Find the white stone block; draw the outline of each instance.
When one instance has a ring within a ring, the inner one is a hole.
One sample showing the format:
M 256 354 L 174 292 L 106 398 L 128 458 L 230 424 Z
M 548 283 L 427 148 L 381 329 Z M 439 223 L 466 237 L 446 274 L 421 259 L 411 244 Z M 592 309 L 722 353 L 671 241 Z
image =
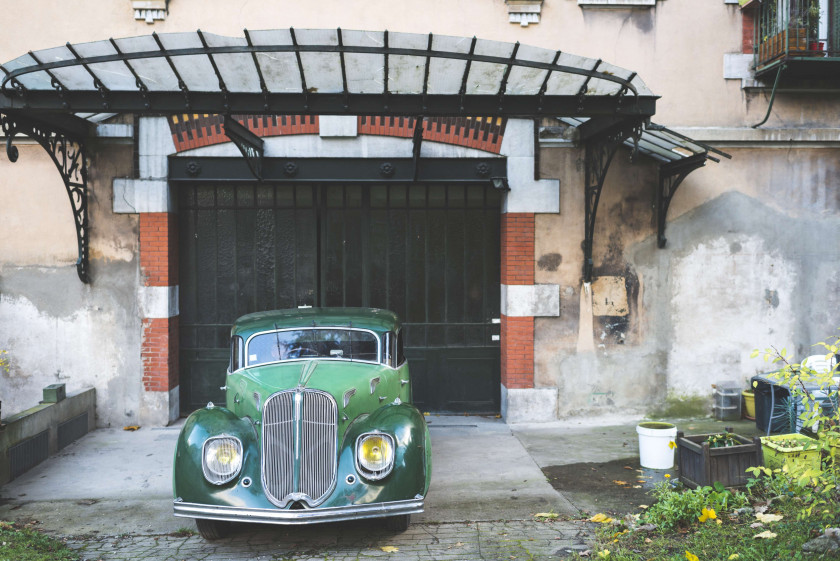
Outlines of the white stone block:
M 501 284 L 501 313 L 509 317 L 556 317 L 560 315 L 560 289 L 558 284 L 518 285 L 509 285 Z
M 508 424 L 532 422 L 548 422 L 557 421 L 558 389 L 554 388 L 508 389 L 501 385 L 501 415 Z
M 143 179 L 114 178 L 113 183 L 114 196 L 113 201 L 113 212 L 118 214 L 125 213 L 129 214 L 147 212 L 174 212 L 176 207 L 167 181 L 163 179 L 150 180 Z
M 176 386 L 169 391 L 169 423 L 171 423 L 178 420 L 180 416 L 180 403 L 179 390 L 180 386 Z
M 179 315 L 179 286 L 173 286 L 162 287 L 152 286 L 140 286 L 137 291 L 138 303 L 141 318 L 147 319 L 164 318 L 173 317 Z
M 139 153 L 139 172 L 141 178 L 166 178 L 168 174 L 167 156 L 176 152 L 168 121 L 166 117 L 141 117 L 139 121 L 138 149 Z
M 319 135 L 322 137 L 353 137 L 357 136 L 357 125 L 358 121 L 356 116 L 333 116 L 323 115 L 319 117 Z

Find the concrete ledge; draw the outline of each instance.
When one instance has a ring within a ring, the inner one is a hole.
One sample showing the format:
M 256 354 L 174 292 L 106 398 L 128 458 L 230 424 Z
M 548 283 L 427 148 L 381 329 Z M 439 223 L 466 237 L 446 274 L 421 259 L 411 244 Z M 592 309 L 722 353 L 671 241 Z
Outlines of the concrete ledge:
M 113 178 L 113 212 L 119 214 L 174 212 L 176 208 L 168 183 L 165 179 L 147 179 Z
M 59 449 L 59 425 L 86 414 L 87 422 L 83 434 L 95 429 L 95 413 L 96 397 L 94 387 L 69 396 L 65 399 L 56 403 L 44 403 L 2 420 L 5 426 L 0 432 L 0 486 L 11 481 L 11 466 L 10 449 L 47 431 L 46 448 L 46 455 L 55 454 Z
M 551 388 L 507 389 L 503 384 L 501 390 L 501 415 L 507 423 L 543 422 L 557 421 L 558 389 Z
M 169 318 L 179 315 L 179 285 L 162 287 L 156 286 L 142 286 L 138 287 L 137 292 L 141 318 Z

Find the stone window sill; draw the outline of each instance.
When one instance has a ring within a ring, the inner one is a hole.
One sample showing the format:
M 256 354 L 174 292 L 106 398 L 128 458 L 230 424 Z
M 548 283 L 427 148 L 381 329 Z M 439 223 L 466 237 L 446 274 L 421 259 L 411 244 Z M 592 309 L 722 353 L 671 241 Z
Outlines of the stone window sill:
M 656 0 L 578 0 L 578 5 L 582 7 L 601 8 L 642 7 L 654 7 L 656 3 Z

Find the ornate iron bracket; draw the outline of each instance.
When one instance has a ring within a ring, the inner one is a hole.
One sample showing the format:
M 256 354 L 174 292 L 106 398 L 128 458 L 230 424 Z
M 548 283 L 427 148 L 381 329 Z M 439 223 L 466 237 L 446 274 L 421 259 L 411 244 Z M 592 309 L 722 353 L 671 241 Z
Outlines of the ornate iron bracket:
M 224 130 L 225 134 L 237 147 L 245 158 L 252 173 L 258 179 L 262 179 L 262 164 L 264 153 L 264 143 L 262 139 L 228 115 L 224 115 Z
M 658 229 L 657 242 L 660 249 L 666 246 L 665 229 L 667 212 L 673 195 L 684 179 L 694 170 L 704 166 L 707 158 L 707 154 L 703 153 L 697 155 L 660 166 L 658 172 L 658 187 L 656 197 L 656 208 Z
M 0 113 L 0 126 L 6 137 L 6 153 L 11 162 L 17 161 L 19 154 L 17 147 L 13 145 L 15 135 L 20 134 L 28 136 L 40 144 L 49 154 L 60 173 L 69 197 L 73 213 L 77 237 L 78 255 L 76 266 L 78 275 L 81 281 L 86 284 L 90 282 L 89 267 L 89 231 L 88 208 L 87 163 L 84 139 L 86 135 L 81 132 L 87 124 L 78 123 L 78 130 L 70 131 L 50 124 L 8 113 Z
M 593 269 L 593 244 L 595 223 L 598 204 L 605 179 L 612 159 L 616 151 L 628 137 L 632 136 L 637 139 L 641 134 L 642 124 L 641 120 L 621 123 L 608 129 L 598 132 L 587 138 L 581 137 L 585 144 L 585 235 L 583 247 L 584 253 L 584 282 L 591 282 Z

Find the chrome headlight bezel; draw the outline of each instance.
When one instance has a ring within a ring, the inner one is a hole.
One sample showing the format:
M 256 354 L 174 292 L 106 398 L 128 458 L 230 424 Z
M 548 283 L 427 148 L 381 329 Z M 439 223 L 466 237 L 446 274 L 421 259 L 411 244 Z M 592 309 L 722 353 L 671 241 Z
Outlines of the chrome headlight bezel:
M 223 485 L 231 481 L 238 475 L 241 470 L 243 461 L 243 447 L 239 438 L 229 435 L 220 435 L 206 439 L 202 447 L 202 455 L 201 457 L 202 469 L 205 479 L 212 484 L 217 485 Z M 214 466 L 208 465 L 208 456 L 210 446 L 216 449 L 225 444 L 233 446 L 236 456 L 234 463 L 233 461 L 234 468 L 222 471 Z
M 378 431 L 373 431 L 362 434 L 356 439 L 355 450 L 355 461 L 357 472 L 366 479 L 376 481 L 384 478 L 392 472 L 394 466 L 395 452 L 395 440 L 392 435 Z M 372 469 L 366 465 L 362 458 L 361 448 L 365 441 L 373 438 L 380 438 L 387 442 L 388 446 L 387 455 L 387 462 L 384 468 L 378 469 Z

